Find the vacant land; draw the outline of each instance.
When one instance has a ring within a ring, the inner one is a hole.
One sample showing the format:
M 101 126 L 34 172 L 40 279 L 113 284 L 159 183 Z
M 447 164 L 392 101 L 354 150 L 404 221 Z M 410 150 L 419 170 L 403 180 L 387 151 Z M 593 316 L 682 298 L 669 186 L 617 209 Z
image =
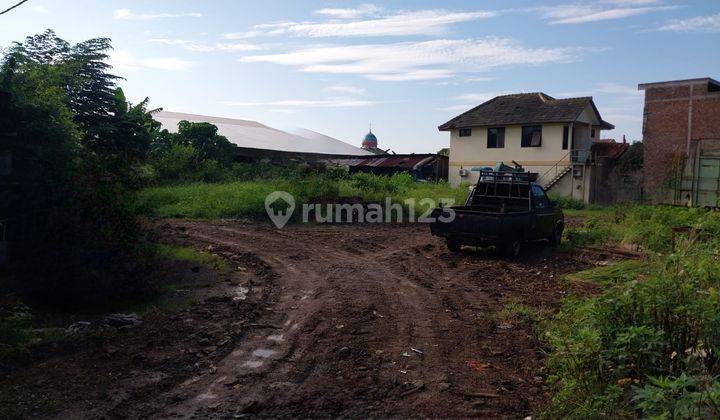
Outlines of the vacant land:
M 468 249 L 453 255 L 422 225 L 293 226 L 279 231 L 267 226 L 229 222 L 164 221 L 155 226 L 164 242 L 192 247 L 223 257 L 232 269 L 215 271 L 188 265 L 183 276 L 195 276 L 183 289 L 191 298 L 188 306 L 149 313 L 141 326 L 104 333 L 90 333 L 77 337 L 73 344 L 33 355 L 33 362 L 6 372 L 0 379 L 0 406 L 6 415 L 57 415 L 65 418 L 114 416 L 149 417 L 231 416 L 241 414 L 276 416 L 462 416 L 521 417 L 539 412 L 551 395 L 544 385 L 543 350 L 535 334 L 535 315 L 555 313 L 561 299 L 569 294 L 587 295 L 592 290 L 563 281 L 563 274 L 591 267 L 611 256 L 556 251 L 537 246 L 528 250 L 519 262 L 498 259 L 492 251 Z

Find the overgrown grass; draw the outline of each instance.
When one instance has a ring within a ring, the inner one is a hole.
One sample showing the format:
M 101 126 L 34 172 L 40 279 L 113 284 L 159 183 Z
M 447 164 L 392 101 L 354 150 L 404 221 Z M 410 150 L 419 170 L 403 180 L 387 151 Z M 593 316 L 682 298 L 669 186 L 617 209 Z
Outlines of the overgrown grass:
M 610 286 L 620 284 L 637 279 L 641 276 L 647 276 L 653 271 L 653 264 L 647 261 L 637 260 L 622 260 L 624 261 L 615 262 L 605 266 L 601 266 L 566 275 L 565 278 L 570 281 L 585 282 L 605 286 Z
M 415 182 L 408 174 L 400 174 L 389 177 L 362 173 L 340 178 L 315 174 L 304 177 L 288 178 L 257 179 L 249 181 L 212 184 L 198 183 L 147 188 L 138 194 L 135 206 L 137 212 L 145 215 L 159 217 L 198 218 L 266 218 L 265 199 L 268 194 L 274 191 L 286 191 L 292 194 L 296 202 L 296 207 L 306 203 L 319 203 L 346 198 L 358 198 L 364 202 L 378 202 L 384 204 L 386 197 L 408 209 L 407 200 L 416 200 L 415 208 L 418 215 L 432 207 L 439 205 L 440 201 L 463 204 L 467 196 L 467 187 L 451 188 L 446 182 Z M 297 218 L 301 212 L 295 210 L 294 214 Z
M 502 309 L 498 312 L 497 316 L 500 321 L 520 324 L 521 325 L 529 325 L 534 327 L 542 318 L 538 310 L 523 303 L 517 300 L 508 300 L 504 305 Z
M 200 251 L 193 248 L 164 244 L 157 244 L 156 249 L 159 257 L 172 260 L 194 262 L 203 265 L 221 272 L 228 272 L 232 270 L 228 262 L 216 255 Z
M 568 228 L 567 233 L 567 239 L 571 245 L 610 245 L 622 243 L 636 245 L 647 251 L 665 253 L 670 252 L 672 247 L 672 228 L 686 226 L 696 229 L 706 236 L 712 236 L 720 234 L 720 213 L 704 209 L 666 206 L 657 206 L 639 205 L 637 206 L 619 206 L 611 207 L 586 215 L 584 226 Z M 681 234 L 678 239 L 683 239 Z
M 548 323 L 543 337 L 550 349 L 547 365 L 550 374 L 548 381 L 556 391 L 551 403 L 544 415 L 548 418 L 640 417 L 645 418 L 717 418 L 720 414 L 720 356 L 720 294 L 720 244 L 712 234 L 680 241 L 677 251 L 671 252 L 669 232 L 672 226 L 686 224 L 716 233 L 717 215 L 703 210 L 641 206 L 621 214 L 611 211 L 589 225 L 588 232 L 605 231 L 613 240 L 632 242 L 654 252 L 648 261 L 626 261 L 573 274 L 567 279 L 594 283 L 606 287 L 600 295 L 588 299 L 568 298 L 559 313 Z

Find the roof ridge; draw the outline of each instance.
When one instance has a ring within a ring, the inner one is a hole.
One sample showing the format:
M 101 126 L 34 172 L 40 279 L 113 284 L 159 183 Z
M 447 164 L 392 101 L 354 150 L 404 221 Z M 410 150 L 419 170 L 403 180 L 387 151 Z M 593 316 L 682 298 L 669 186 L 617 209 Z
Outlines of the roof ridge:
M 576 97 L 560 98 L 554 99 L 557 100 L 566 100 L 581 99 L 592 100 L 593 98 L 593 96 L 578 96 Z

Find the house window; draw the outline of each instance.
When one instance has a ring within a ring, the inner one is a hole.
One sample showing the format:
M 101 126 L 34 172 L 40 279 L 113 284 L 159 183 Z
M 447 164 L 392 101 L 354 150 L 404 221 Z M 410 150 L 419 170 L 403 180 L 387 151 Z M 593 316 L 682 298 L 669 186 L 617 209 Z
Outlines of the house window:
M 470 137 L 472 133 L 472 130 L 469 128 L 464 128 L 459 130 L 459 137 Z
M 562 150 L 566 150 L 568 149 L 569 141 L 569 126 L 564 126 L 563 129 Z
M 537 126 L 523 126 L 522 129 L 521 147 L 541 147 L 542 126 Z
M 487 139 L 487 148 L 504 148 L 505 127 L 498 127 L 496 128 L 488 128 Z

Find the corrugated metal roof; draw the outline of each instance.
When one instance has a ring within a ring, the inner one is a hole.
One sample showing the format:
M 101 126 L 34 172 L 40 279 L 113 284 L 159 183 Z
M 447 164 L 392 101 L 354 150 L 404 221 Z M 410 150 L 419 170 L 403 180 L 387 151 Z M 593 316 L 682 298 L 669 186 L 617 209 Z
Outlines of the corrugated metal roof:
M 410 155 L 387 155 L 370 158 L 347 158 L 329 159 L 327 162 L 339 165 L 347 165 L 353 167 L 357 167 L 361 166 L 366 167 L 394 168 L 411 169 L 416 165 L 426 159 L 434 158 L 438 155 L 430 154 L 412 154 Z
M 384 167 L 394 167 L 412 169 L 416 164 L 429 157 L 434 157 L 434 155 L 429 155 L 423 154 L 421 155 L 392 155 L 374 158 L 365 159 L 354 166 Z
M 371 155 L 372 153 L 325 135 L 308 130 L 304 130 L 301 134 L 293 134 L 267 126 L 255 121 L 216 117 L 163 111 L 152 115 L 156 120 L 160 122 L 165 129 L 172 132 L 177 132 L 177 126 L 180 121 L 185 120 L 193 122 L 208 122 L 217 126 L 219 134 L 227 137 L 229 141 L 241 147 L 294 152 L 333 154 L 362 155 Z

